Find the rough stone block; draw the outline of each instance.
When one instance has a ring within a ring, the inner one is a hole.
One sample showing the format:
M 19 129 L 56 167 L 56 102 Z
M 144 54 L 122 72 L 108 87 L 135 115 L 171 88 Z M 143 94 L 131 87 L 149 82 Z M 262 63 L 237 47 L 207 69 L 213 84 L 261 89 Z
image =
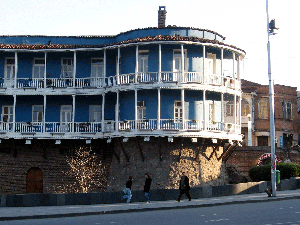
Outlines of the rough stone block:
M 9 207 L 22 207 L 23 205 L 23 195 L 7 195 L 6 202 L 6 206 Z
M 216 197 L 225 196 L 232 195 L 232 185 L 222 185 L 220 186 L 212 186 L 212 197 Z
M 56 194 L 57 202 L 58 207 L 60 205 L 66 205 L 65 196 L 65 194 Z
M 205 198 L 213 197 L 212 196 L 212 186 L 204 186 L 203 189 L 203 194 Z
M 42 198 L 42 194 L 27 194 L 23 195 L 23 202 L 22 206 L 29 207 L 33 207 L 42 205 L 41 204 Z

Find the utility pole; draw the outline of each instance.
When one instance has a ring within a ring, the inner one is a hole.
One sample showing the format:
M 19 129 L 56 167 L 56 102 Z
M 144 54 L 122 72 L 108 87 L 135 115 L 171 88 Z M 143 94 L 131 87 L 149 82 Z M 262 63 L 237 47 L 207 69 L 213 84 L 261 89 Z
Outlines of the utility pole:
M 266 0 L 267 23 L 268 41 L 267 45 L 268 53 L 268 68 L 269 88 L 269 99 L 270 105 L 269 103 L 270 109 L 270 132 L 271 152 L 271 178 L 272 192 L 272 196 L 275 197 L 276 195 L 276 168 L 275 149 L 275 130 L 274 109 L 274 83 L 272 78 L 271 69 L 270 45 L 270 35 L 274 35 L 274 29 L 278 29 L 275 26 L 275 21 L 274 19 L 270 21 L 269 22 L 268 5 L 268 0 Z

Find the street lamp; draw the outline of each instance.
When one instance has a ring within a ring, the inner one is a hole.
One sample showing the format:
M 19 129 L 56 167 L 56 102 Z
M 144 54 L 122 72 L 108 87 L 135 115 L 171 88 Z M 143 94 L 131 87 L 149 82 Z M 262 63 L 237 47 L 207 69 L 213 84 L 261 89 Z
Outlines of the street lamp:
M 274 84 L 272 78 L 271 69 L 270 48 L 270 35 L 275 35 L 274 30 L 277 29 L 275 25 L 275 21 L 274 19 L 270 21 L 269 22 L 268 5 L 268 0 L 266 0 L 267 23 L 268 41 L 267 45 L 268 55 L 268 69 L 269 87 L 269 91 L 270 111 L 270 132 L 271 152 L 271 176 L 272 196 L 275 197 L 276 195 L 276 169 L 275 148 L 275 131 L 274 112 Z

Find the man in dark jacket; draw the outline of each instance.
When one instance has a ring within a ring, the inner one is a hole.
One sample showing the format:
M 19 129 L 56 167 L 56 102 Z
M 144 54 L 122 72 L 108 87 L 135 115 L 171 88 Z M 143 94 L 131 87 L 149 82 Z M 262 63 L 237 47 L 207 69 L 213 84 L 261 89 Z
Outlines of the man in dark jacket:
M 181 199 L 183 194 L 186 194 L 187 198 L 188 196 L 189 201 L 191 201 L 190 188 L 189 183 L 189 179 L 186 175 L 185 172 L 183 172 L 179 184 L 180 195 L 178 199 L 177 200 L 179 203 Z
M 146 203 L 150 203 L 150 188 L 152 179 L 151 178 L 149 174 L 147 172 L 145 175 L 146 181 L 145 179 L 144 192 L 146 200 Z

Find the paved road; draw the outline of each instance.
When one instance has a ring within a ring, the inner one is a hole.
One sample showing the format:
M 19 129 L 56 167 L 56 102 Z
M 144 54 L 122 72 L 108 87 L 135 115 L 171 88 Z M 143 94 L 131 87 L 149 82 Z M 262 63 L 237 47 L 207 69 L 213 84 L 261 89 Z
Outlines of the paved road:
M 260 225 L 281 224 L 300 225 L 300 203 L 298 199 L 294 199 L 292 200 L 287 200 L 271 202 L 251 203 L 228 205 L 208 207 L 183 209 L 165 210 L 158 211 L 138 212 L 115 214 L 77 217 L 50 219 L 39 219 L 15 221 L 6 221 L 0 222 L 0 225 L 4 224 L 37 225 L 43 224 L 52 225 L 62 224 L 83 225 L 89 225 L 91 224 L 98 225 L 165 225 L 169 224 L 176 225 L 204 224 L 237 225 L 244 225 L 251 224 Z

